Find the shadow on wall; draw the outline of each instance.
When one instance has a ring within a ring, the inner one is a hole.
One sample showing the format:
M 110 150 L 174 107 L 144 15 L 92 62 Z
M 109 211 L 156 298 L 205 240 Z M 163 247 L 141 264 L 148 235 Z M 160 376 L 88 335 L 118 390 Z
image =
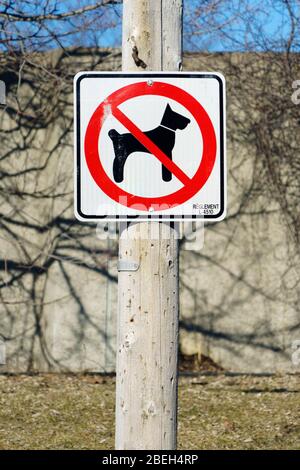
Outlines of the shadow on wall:
M 76 221 L 73 215 L 73 136 L 72 81 L 74 74 L 83 68 L 102 70 L 120 69 L 120 51 L 73 49 L 67 53 L 35 54 L 29 62 L 16 55 L 2 55 L 0 78 L 7 83 L 7 103 L 0 113 L 1 134 L 0 175 L 0 228 L 1 232 L 0 291 L 1 301 L 0 334 L 6 350 L 5 365 L 0 366 L 3 371 L 59 370 L 109 372 L 114 370 L 116 294 L 117 273 L 116 268 L 117 242 L 107 239 L 98 240 L 94 225 Z M 298 188 L 299 151 L 298 111 L 290 99 L 283 56 L 251 54 L 185 54 L 184 65 L 187 70 L 219 70 L 227 77 L 228 111 L 228 157 L 229 215 L 224 222 L 206 227 L 204 248 L 200 251 L 181 251 L 181 352 L 183 356 L 192 355 L 208 357 L 222 369 L 240 371 L 258 371 L 293 370 L 289 349 L 293 339 L 299 339 L 299 251 L 298 229 L 299 219 Z M 299 61 L 296 55 L 290 55 L 290 79 L 299 75 Z

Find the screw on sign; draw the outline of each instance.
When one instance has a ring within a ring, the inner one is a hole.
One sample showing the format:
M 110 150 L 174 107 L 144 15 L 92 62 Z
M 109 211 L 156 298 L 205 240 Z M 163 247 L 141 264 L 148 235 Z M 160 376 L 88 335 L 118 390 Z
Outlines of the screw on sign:
M 130 218 L 133 213 L 139 215 L 151 212 L 151 218 L 155 213 L 160 217 L 165 213 L 173 218 L 180 214 L 172 211 L 172 209 L 190 202 L 189 214 L 191 218 L 204 215 L 202 208 L 209 206 L 209 196 L 205 195 L 206 199 L 196 199 L 214 171 L 214 180 L 217 180 L 220 204 L 215 204 L 217 211 L 211 218 L 223 218 L 225 214 L 224 163 L 224 116 L 223 81 L 217 76 L 218 95 L 216 100 L 220 122 L 217 126 L 204 107 L 193 95 L 180 86 L 165 81 L 167 77 L 162 74 L 157 78 L 153 73 L 153 79 L 145 80 L 134 81 L 116 89 L 102 100 L 90 116 L 86 125 L 81 132 L 83 140 L 79 144 L 83 149 L 77 162 L 79 170 L 83 163 L 81 159 L 82 153 L 90 175 L 103 194 L 118 205 L 125 206 L 129 211 L 125 217 Z M 149 157 L 157 160 L 161 167 L 160 179 L 164 183 L 175 181 L 180 183 L 179 190 L 170 184 L 167 193 L 150 197 L 138 194 L 131 190 L 125 189 L 122 184 L 126 178 L 124 172 L 129 156 L 136 153 L 148 153 Z M 133 99 L 153 96 L 164 100 L 164 109 L 154 127 L 145 131 L 119 107 Z M 202 138 L 202 147 L 193 142 L 188 142 L 188 147 L 193 149 L 187 157 L 196 161 L 196 170 L 191 177 L 176 160 L 177 136 L 180 132 L 184 138 L 191 124 L 196 125 Z M 103 151 L 99 150 L 99 140 L 105 132 L 110 142 L 112 176 L 109 175 L 103 163 Z M 119 132 L 113 125 L 107 130 L 104 125 L 108 117 L 113 117 L 128 132 Z M 84 74 L 77 77 L 77 95 L 80 90 L 80 80 L 92 75 Z M 77 116 L 78 136 L 81 124 Z M 174 110 L 174 103 L 184 111 Z M 91 219 L 100 217 L 86 216 Z

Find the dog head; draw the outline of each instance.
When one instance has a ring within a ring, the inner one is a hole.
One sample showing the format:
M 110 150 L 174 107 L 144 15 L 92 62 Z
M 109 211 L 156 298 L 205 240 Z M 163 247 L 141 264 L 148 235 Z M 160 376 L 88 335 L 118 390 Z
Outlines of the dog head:
M 169 128 L 173 130 L 179 129 L 183 129 L 190 123 L 190 119 L 189 119 L 182 115 L 173 111 L 169 104 L 167 104 L 161 123 L 164 126 Z

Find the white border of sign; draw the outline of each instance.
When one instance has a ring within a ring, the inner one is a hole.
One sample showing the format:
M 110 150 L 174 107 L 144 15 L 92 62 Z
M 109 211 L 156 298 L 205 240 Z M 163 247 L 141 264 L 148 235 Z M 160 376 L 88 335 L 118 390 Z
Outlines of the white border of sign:
M 101 221 L 105 222 L 116 221 L 135 221 L 139 220 L 160 221 L 190 221 L 200 219 L 207 221 L 219 221 L 224 219 L 226 215 L 227 202 L 226 153 L 226 109 L 225 80 L 222 74 L 215 72 L 133 72 L 88 72 L 84 71 L 76 74 L 74 78 L 74 183 L 74 195 L 75 215 L 78 220 L 86 222 L 91 221 Z M 219 85 L 220 121 L 220 168 L 221 208 L 219 214 L 207 215 L 199 215 L 195 214 L 189 215 L 166 215 L 153 213 L 142 215 L 105 215 L 101 216 L 97 215 L 89 215 L 83 214 L 80 208 L 81 196 L 80 198 L 81 184 L 80 163 L 81 157 L 80 150 L 81 146 L 80 125 L 80 83 L 83 78 L 98 78 L 100 77 L 131 78 L 144 78 L 148 80 L 162 77 L 167 78 L 214 78 L 218 81 Z

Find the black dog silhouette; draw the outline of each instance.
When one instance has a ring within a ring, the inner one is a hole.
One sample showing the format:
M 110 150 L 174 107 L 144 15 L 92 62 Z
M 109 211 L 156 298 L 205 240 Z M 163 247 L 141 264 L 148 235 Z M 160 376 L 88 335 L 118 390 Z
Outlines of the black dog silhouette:
M 173 111 L 168 103 L 159 126 L 152 130 L 145 132 L 148 137 L 154 143 L 172 160 L 172 153 L 175 143 L 175 134 L 177 129 L 184 129 L 190 122 L 191 120 Z M 119 134 L 115 129 L 111 129 L 108 134 L 113 143 L 115 156 L 113 164 L 113 175 L 115 182 L 122 183 L 124 176 L 124 166 L 128 156 L 134 152 L 144 152 L 151 153 L 130 133 Z M 166 167 L 162 165 L 162 179 L 166 182 L 172 180 L 172 174 Z

